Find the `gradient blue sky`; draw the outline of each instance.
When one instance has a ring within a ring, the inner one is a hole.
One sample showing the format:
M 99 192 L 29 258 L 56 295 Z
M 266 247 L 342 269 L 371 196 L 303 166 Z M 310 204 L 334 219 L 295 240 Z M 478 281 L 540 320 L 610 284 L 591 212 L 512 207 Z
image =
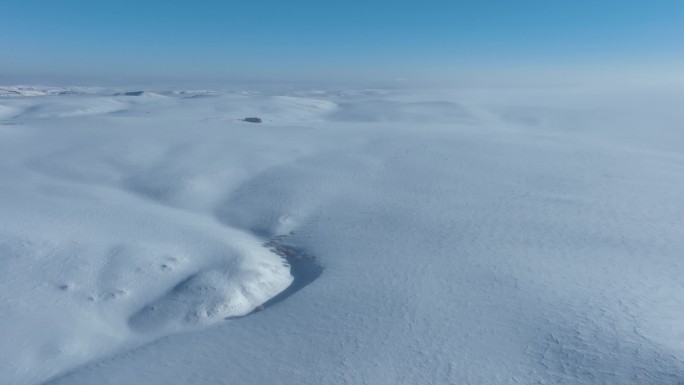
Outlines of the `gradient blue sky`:
M 67 79 L 82 78 L 107 80 L 145 78 L 257 79 L 373 76 L 397 77 L 475 69 L 500 70 L 535 68 L 607 68 L 646 67 L 675 69 L 684 63 L 684 0 L 494 0 L 356 1 L 265 0 L 239 1 L 197 0 L 193 1 L 119 0 L 0 0 L 0 79 Z

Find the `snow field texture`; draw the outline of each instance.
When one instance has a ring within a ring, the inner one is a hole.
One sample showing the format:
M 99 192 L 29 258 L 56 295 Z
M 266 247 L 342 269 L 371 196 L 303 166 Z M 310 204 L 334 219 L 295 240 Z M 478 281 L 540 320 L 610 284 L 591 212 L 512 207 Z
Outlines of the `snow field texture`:
M 130 90 L 0 87 L 0 342 L 0 384 L 231 384 L 419 384 L 681 384 L 684 378 L 684 137 L 682 130 L 684 90 L 675 87 L 421 90 L 380 90 L 261 92 Z M 308 250 L 323 268 L 300 291 L 255 313 L 294 282 L 290 250 Z M 264 119 L 257 125 L 239 121 L 250 115 Z

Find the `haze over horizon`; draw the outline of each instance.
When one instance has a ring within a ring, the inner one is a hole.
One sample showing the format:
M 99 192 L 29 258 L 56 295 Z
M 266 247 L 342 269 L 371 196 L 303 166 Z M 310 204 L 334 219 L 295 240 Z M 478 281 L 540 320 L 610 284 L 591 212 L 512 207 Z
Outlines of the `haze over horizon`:
M 551 2 L 538 0 L 519 2 L 496 0 L 484 2 L 446 1 L 413 2 L 407 1 L 389 1 L 329 3 L 306 0 L 290 3 L 267 1 L 252 3 L 209 1 L 137 2 L 129 0 L 103 3 L 78 0 L 63 2 L 6 0 L 0 7 L 0 22 L 6 32 L 0 40 L 3 58 L 0 62 L 0 82 L 121 84 L 135 82 L 180 83 L 234 81 L 385 81 L 465 81 L 469 79 L 555 77 L 559 74 L 639 76 L 680 79 L 684 62 L 684 2 L 667 0 L 647 3 L 642 1 L 600 1 Z

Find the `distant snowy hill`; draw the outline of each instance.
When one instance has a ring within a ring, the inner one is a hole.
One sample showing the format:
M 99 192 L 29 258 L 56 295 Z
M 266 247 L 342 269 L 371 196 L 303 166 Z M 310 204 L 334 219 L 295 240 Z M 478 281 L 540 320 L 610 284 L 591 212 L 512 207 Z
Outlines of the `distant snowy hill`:
M 422 90 L 308 90 L 276 93 L 199 90 L 160 90 L 13 86 L 0 89 L 0 385 L 80 384 L 684 384 L 684 118 L 684 89 L 674 87 Z M 244 117 L 259 117 L 261 125 L 242 121 Z
M 85 89 L 54 87 L 45 87 L 23 86 L 16 86 L 6 87 L 0 86 L 0 97 L 19 96 L 34 96 L 57 95 L 79 94 L 87 89 Z

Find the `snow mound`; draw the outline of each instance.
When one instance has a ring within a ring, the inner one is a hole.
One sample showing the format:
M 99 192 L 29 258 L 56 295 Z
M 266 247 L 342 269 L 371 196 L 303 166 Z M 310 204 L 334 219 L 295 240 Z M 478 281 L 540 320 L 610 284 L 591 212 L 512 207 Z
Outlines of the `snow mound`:
M 178 91 L 174 91 L 170 93 L 172 95 L 187 98 L 197 98 L 214 97 L 222 95 L 222 92 L 213 90 L 180 90 Z
M 273 99 L 283 108 L 307 111 L 319 111 L 326 112 L 331 111 L 337 108 L 337 105 L 333 102 L 325 100 L 288 96 L 274 96 Z
M 330 120 L 345 122 L 418 122 L 441 123 L 472 123 L 477 121 L 467 108 L 458 103 L 449 101 L 438 101 L 404 102 L 388 100 L 361 100 L 340 103 L 339 108 L 330 115 Z
M 102 115 L 124 111 L 128 109 L 128 105 L 119 101 L 108 98 L 98 98 L 68 97 L 64 96 L 50 101 L 38 103 L 31 106 L 18 116 L 22 118 L 61 118 L 87 116 Z
M 192 274 L 184 279 L 161 297 L 130 317 L 129 324 L 133 330 L 141 332 L 159 331 L 169 327 L 176 330 L 201 325 L 208 325 L 222 320 L 246 315 L 268 300 L 284 290 L 293 281 L 287 269 L 277 269 L 263 262 L 250 267 L 244 266 L 244 260 L 240 267 L 226 266 L 211 269 Z M 277 257 L 264 255 L 263 259 L 270 259 L 277 264 Z M 263 250 L 261 254 L 268 254 L 268 250 Z
M 54 87 L 45 87 L 23 86 L 5 86 L 0 88 L 0 97 L 30 97 L 52 95 L 67 95 L 82 94 L 83 90 L 76 88 Z
M 118 93 L 115 95 L 120 96 L 125 96 L 146 97 L 163 97 L 165 96 L 155 92 L 154 92 L 142 90 L 138 91 L 129 91 L 121 93 Z
M 9 119 L 21 113 L 21 109 L 14 107 L 10 106 L 0 105 L 0 120 L 7 119 Z

